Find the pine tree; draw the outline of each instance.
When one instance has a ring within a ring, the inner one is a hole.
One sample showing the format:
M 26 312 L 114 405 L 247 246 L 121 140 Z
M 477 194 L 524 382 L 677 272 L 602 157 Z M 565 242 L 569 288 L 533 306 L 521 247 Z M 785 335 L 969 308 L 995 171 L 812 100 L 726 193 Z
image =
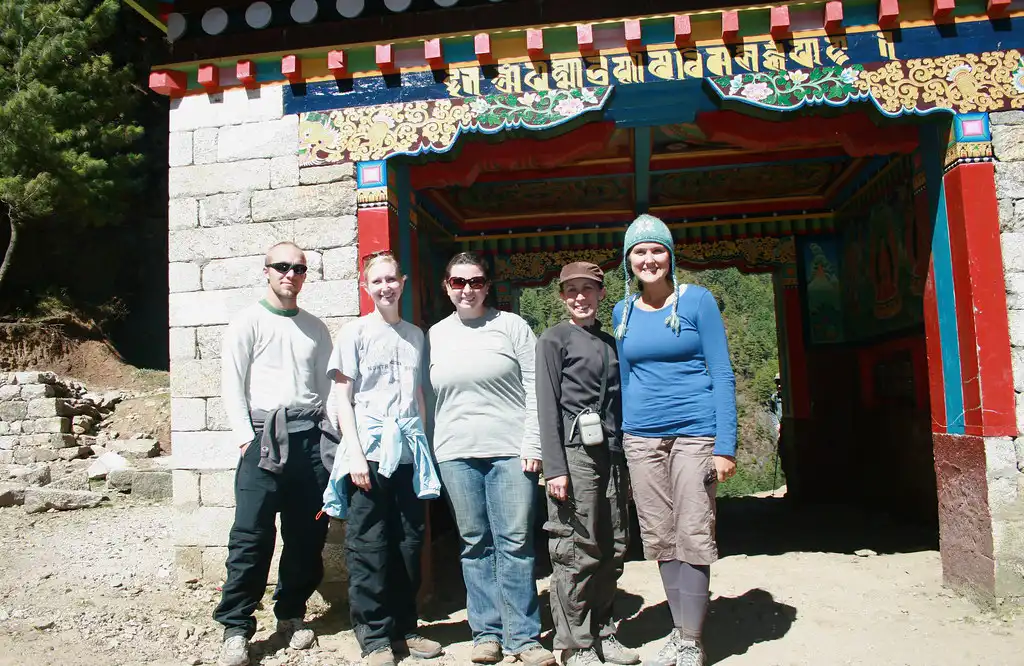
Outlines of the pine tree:
M 31 233 L 32 222 L 56 217 L 66 224 L 101 225 L 119 222 L 143 156 L 132 150 L 143 130 L 131 120 L 140 95 L 128 66 L 116 66 L 105 47 L 116 29 L 120 4 L 115 0 L 0 0 L 0 215 L 10 226 L 10 236 L 0 269 L 0 287 L 9 271 L 21 235 Z

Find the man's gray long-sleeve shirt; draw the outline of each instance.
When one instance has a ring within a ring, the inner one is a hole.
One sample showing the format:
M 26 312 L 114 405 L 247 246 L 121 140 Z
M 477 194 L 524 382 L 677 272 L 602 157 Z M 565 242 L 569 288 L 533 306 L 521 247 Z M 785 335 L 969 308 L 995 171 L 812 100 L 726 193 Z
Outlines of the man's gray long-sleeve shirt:
M 621 398 L 620 381 L 615 340 L 611 335 L 600 330 L 600 324 L 585 328 L 566 320 L 545 331 L 538 340 L 536 359 L 536 389 L 544 474 L 547 479 L 568 474 L 564 446 L 582 446 L 577 427 L 571 441 L 567 441 L 575 419 L 583 410 L 588 408 L 602 415 L 607 446 L 614 451 L 621 451 Z M 599 405 L 602 372 L 607 379 L 604 405 Z M 607 350 L 607 366 L 603 358 Z

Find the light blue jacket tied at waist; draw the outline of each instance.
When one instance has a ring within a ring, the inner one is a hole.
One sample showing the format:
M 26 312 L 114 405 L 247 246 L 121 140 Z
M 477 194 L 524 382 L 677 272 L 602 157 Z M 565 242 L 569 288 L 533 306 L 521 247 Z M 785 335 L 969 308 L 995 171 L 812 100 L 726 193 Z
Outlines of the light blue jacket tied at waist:
M 403 444 L 407 443 L 413 455 L 413 489 L 420 499 L 434 499 L 440 496 L 441 483 L 423 427 L 422 421 L 418 416 L 397 419 L 392 417 L 378 418 L 368 416 L 364 418 L 367 435 L 372 439 L 368 451 L 379 447 L 380 455 L 378 474 L 389 479 L 397 468 L 403 454 Z M 324 512 L 332 517 L 342 519 L 346 517 L 348 508 L 348 499 L 345 480 L 349 473 L 348 455 L 339 454 L 335 458 L 328 484 L 324 494 Z

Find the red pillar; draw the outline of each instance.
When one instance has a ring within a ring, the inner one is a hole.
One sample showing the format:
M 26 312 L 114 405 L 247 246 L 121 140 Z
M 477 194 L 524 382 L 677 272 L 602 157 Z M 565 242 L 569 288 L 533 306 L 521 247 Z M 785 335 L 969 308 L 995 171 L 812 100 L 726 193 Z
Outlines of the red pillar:
M 356 163 L 357 189 L 357 234 L 359 279 L 362 280 L 363 259 L 368 255 L 383 250 L 398 252 L 398 216 L 396 208 L 389 204 L 388 187 L 388 164 L 384 161 Z M 374 306 L 368 294 L 360 289 L 360 314 L 366 314 L 373 311 Z
M 785 328 L 788 356 L 788 384 L 790 392 L 791 415 L 795 418 L 809 418 L 811 414 L 811 406 L 807 366 L 807 356 L 804 338 L 804 329 L 799 290 L 797 286 L 784 286 L 783 291 L 783 310 L 785 317 Z

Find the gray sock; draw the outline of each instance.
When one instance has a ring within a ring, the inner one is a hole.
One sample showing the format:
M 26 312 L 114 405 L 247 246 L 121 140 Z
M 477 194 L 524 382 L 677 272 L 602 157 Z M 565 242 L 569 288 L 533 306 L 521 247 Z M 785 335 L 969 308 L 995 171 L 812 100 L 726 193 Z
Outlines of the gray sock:
M 709 600 L 710 574 L 710 565 L 694 565 L 678 561 L 677 576 L 675 587 L 678 591 L 678 599 L 677 603 L 680 615 L 680 620 L 676 625 L 680 630 L 681 637 L 686 640 L 700 641 Z
M 670 560 L 666 561 L 659 561 L 658 564 L 671 614 L 674 627 L 678 628 L 682 626 L 683 616 L 682 608 L 680 605 L 681 594 L 682 590 L 679 588 L 681 577 L 679 572 L 680 566 L 684 564 L 677 560 Z

